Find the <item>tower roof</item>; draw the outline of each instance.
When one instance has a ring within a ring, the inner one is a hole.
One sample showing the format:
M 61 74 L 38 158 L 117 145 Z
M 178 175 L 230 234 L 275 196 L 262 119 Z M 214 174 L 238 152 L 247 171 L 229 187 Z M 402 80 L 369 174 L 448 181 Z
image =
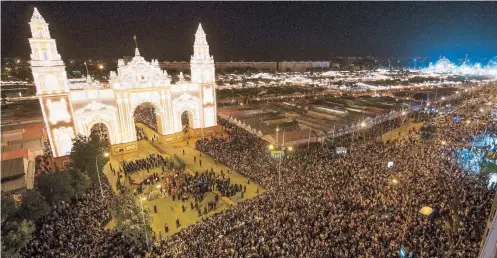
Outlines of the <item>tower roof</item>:
M 197 30 L 196 35 L 202 34 L 206 34 L 205 33 L 201 25 L 201 24 L 200 22 Z
M 46 22 L 39 12 L 37 8 L 35 6 L 34 10 L 31 20 L 32 23 L 46 23 Z

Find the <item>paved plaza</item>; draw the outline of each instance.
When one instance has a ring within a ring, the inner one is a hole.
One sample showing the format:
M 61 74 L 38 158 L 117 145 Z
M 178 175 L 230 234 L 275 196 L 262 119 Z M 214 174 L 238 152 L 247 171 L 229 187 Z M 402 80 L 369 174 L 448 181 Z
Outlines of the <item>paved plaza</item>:
M 177 200 L 173 201 L 172 197 L 168 196 L 151 200 L 144 200 L 143 205 L 149 209 L 153 221 L 151 227 L 159 238 L 159 230 L 162 236 L 171 235 L 206 217 L 211 216 L 226 209 L 230 206 L 247 199 L 252 198 L 264 192 L 263 188 L 254 182 L 252 182 L 235 171 L 231 170 L 223 164 L 218 162 L 208 155 L 195 149 L 195 142 L 202 138 L 192 138 L 179 142 L 171 143 L 149 142 L 149 140 L 142 140 L 138 142 L 138 151 L 134 153 L 111 156 L 109 163 L 105 165 L 104 171 L 114 191 L 118 193 L 116 186 L 117 176 L 111 172 L 110 163 L 114 169 L 119 168 L 123 161 L 129 161 L 146 158 L 151 154 L 159 154 L 165 157 L 171 157 L 176 155 L 186 163 L 186 168 L 185 172 L 194 175 L 195 172 L 203 172 L 213 170 L 216 175 L 221 175 L 222 170 L 225 176 L 230 178 L 232 184 L 240 184 L 247 188 L 242 199 L 241 192 L 231 197 L 224 197 L 218 192 L 208 192 L 202 201 L 199 205 L 201 210 L 218 195 L 219 201 L 216 209 L 209 212 L 206 215 L 198 216 L 197 211 L 191 208 L 191 199 L 184 202 Z M 146 170 L 135 172 L 131 174 L 132 181 L 140 182 L 154 173 L 162 174 L 162 167 L 156 167 L 147 172 Z M 139 196 L 140 200 L 149 192 L 158 191 L 161 184 L 158 183 L 154 185 L 144 185 L 144 194 Z M 149 128 L 142 124 L 137 124 L 138 127 L 143 128 L 150 140 L 155 133 Z M 121 179 L 124 184 L 136 190 L 139 186 L 130 183 L 127 179 Z M 176 227 L 176 218 L 181 222 L 180 227 Z M 169 229 L 166 235 L 164 226 L 167 223 Z M 172 172 L 166 170 L 165 175 L 172 175 Z M 185 212 L 182 211 L 182 204 L 187 208 Z M 112 227 L 114 223 L 112 220 L 107 227 Z M 157 209 L 157 213 L 154 212 L 154 205 Z

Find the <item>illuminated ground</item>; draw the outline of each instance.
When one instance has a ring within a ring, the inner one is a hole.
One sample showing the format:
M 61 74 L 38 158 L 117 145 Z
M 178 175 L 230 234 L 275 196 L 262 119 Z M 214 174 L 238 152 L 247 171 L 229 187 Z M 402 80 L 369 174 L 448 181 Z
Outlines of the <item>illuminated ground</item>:
M 396 128 L 393 130 L 383 134 L 381 137 L 381 141 L 385 142 L 389 140 L 401 139 L 405 138 L 409 135 L 409 131 L 411 130 L 415 130 L 419 131 L 419 129 L 423 126 L 424 122 L 416 123 L 415 123 L 411 120 L 405 122 L 405 124 L 400 127 Z
M 194 149 L 194 145 L 195 141 L 200 138 L 191 138 L 187 146 L 186 141 L 170 144 L 160 144 L 160 148 L 162 153 L 147 141 L 139 141 L 139 150 L 137 153 L 114 156 L 110 158 L 113 168 L 119 168 L 118 164 L 123 160 L 132 160 L 145 157 L 153 153 L 161 154 L 166 157 L 175 154 L 185 161 L 187 168 L 191 173 L 204 171 L 212 168 L 216 174 L 220 174 L 222 169 L 226 176 L 231 177 L 231 183 L 241 184 L 248 187 L 243 199 L 239 193 L 233 197 L 228 198 L 220 196 L 218 205 L 216 210 L 210 212 L 206 215 L 209 216 L 226 209 L 233 205 L 248 198 L 252 198 L 259 194 L 263 193 L 264 189 L 253 182 L 247 185 L 248 179 L 233 171 L 227 175 L 228 168 L 222 164 L 215 162 L 213 158 Z M 153 219 L 152 227 L 158 236 L 159 230 L 165 237 L 164 223 L 169 224 L 169 235 L 173 234 L 186 227 L 200 220 L 205 216 L 199 217 L 196 210 L 191 210 L 189 200 L 184 203 L 187 208 L 185 213 L 182 212 L 182 201 L 173 201 L 171 196 L 160 199 L 156 199 L 151 201 L 146 200 L 142 203 L 147 206 Z M 117 192 L 116 186 L 117 176 L 113 175 L 109 167 L 109 163 L 104 167 L 104 171 L 112 185 L 113 189 Z M 162 168 L 154 168 L 149 174 L 145 171 L 133 175 L 134 180 L 145 177 L 154 173 L 162 173 Z M 216 192 L 208 192 L 202 202 L 200 207 L 202 211 L 205 205 L 210 201 L 215 199 Z M 150 135 L 153 131 L 144 125 L 138 124 L 138 126 L 144 128 L 145 132 Z M 176 228 L 176 219 L 179 218 L 181 224 L 181 228 Z M 154 205 L 157 205 L 158 213 L 154 213 Z M 153 190 L 154 186 L 150 186 L 145 191 Z M 111 221 L 107 227 L 112 227 L 114 223 Z M 193 161 L 195 155 L 197 158 L 197 163 Z M 202 168 L 199 164 L 199 160 L 202 160 Z M 183 156 L 183 149 L 185 153 Z

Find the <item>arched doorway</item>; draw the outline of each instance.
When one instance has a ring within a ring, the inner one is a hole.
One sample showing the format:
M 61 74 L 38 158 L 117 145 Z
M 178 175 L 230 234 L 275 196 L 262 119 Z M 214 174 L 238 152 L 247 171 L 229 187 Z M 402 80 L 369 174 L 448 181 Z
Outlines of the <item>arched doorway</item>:
M 150 135 L 150 131 L 157 133 L 159 132 L 158 127 L 159 123 L 157 114 L 155 106 L 148 102 L 146 102 L 141 104 L 136 107 L 133 114 L 134 118 L 136 132 L 138 141 L 151 139 L 154 135 Z
M 103 123 L 96 123 L 92 125 L 90 129 L 90 137 L 93 139 L 95 137 L 101 141 L 102 141 L 108 144 L 112 144 L 111 143 L 109 135 L 109 130 L 107 126 Z
M 181 115 L 181 119 L 182 129 L 184 133 L 187 133 L 189 129 L 193 126 L 193 115 L 191 111 L 185 110 L 187 111 L 182 112 Z

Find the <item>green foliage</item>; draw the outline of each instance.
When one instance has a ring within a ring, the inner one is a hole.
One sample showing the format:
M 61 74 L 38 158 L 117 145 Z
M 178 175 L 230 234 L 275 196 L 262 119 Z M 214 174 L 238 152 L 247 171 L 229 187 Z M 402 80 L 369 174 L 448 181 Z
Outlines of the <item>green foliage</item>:
M 43 174 L 37 177 L 37 189 L 48 201 L 52 203 L 56 203 L 60 201 L 64 201 L 68 202 L 71 198 L 75 197 L 75 191 L 71 185 L 72 179 L 71 174 L 66 171 L 54 173 L 47 173 Z
M 136 198 L 131 192 L 126 192 L 116 197 L 112 207 L 113 214 L 116 221 L 116 229 L 121 231 L 124 234 L 128 236 L 136 242 L 143 241 L 144 237 L 145 229 L 150 240 L 152 232 L 150 227 L 151 219 L 148 209 L 144 205 L 142 209 L 141 201 Z
M 35 221 L 44 216 L 50 213 L 51 208 L 40 193 L 34 190 L 28 190 L 24 195 L 21 204 L 19 208 L 19 213 L 21 217 L 28 220 Z
M 108 142 L 101 140 L 99 136 L 95 134 L 91 134 L 90 137 L 80 135 L 76 136 L 73 140 L 73 145 L 70 156 L 70 167 L 77 170 L 81 171 L 87 174 L 90 178 L 93 183 L 98 183 L 97 169 L 95 160 L 96 160 L 98 154 L 98 171 L 102 171 L 103 167 L 108 160 L 108 158 L 103 157 L 103 153 L 107 151 L 108 147 Z
M 18 211 L 15 200 L 14 200 L 10 194 L 2 194 L 1 201 L 1 221 L 3 222 L 8 220 L 15 215 Z
M 10 230 L 7 234 L 3 235 L 2 233 L 1 246 L 1 256 L 6 257 L 15 258 L 20 257 L 19 252 L 21 249 L 25 247 L 27 242 L 32 238 L 32 233 L 34 229 L 32 222 L 27 220 L 22 220 L 20 224 L 16 225 L 14 230 Z
M 91 181 L 89 176 L 77 170 L 74 169 L 70 171 L 69 172 L 72 178 L 71 183 L 71 185 L 74 191 L 74 196 L 78 197 L 82 195 L 89 189 L 91 185 Z

